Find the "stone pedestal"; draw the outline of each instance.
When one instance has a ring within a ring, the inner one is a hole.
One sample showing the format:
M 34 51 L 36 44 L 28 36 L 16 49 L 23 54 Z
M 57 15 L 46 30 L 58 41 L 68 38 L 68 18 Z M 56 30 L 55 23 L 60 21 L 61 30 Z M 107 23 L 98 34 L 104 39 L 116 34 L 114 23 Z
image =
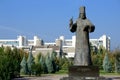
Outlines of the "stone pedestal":
M 99 74 L 99 70 L 98 66 L 71 66 L 69 69 L 69 77 L 64 77 L 61 79 L 59 80 L 104 80 L 102 79 L 104 78 L 100 79 Z

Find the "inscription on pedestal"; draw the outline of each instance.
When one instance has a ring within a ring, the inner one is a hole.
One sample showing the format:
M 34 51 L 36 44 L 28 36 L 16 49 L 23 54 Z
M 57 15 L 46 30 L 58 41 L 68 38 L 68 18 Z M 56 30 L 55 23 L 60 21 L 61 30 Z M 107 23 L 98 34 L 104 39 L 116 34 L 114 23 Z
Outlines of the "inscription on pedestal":
M 74 77 L 99 77 L 99 70 L 98 66 L 71 66 L 69 69 L 69 76 Z

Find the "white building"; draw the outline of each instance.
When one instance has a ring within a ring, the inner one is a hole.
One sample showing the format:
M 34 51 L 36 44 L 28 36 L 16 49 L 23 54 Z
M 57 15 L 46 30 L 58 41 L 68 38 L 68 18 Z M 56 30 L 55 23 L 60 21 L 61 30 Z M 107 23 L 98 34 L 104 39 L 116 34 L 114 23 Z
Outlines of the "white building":
M 90 39 L 90 43 L 94 46 L 98 48 L 101 46 L 103 46 L 105 49 L 110 50 L 110 37 L 109 37 L 105 35 L 102 36 L 98 39 Z M 75 47 L 76 40 L 76 36 L 72 36 L 72 39 L 66 39 L 65 41 L 64 36 L 60 36 L 60 39 L 63 40 L 63 47 L 68 47 L 66 46 L 71 47 Z M 61 39 L 61 37 L 62 37 L 62 38 Z
M 60 36 L 59 40 L 60 38 L 62 40 L 62 44 L 63 52 L 67 53 L 67 57 L 74 57 L 75 51 L 75 50 L 76 36 L 72 36 L 72 39 L 65 39 L 64 36 Z M 101 36 L 100 38 L 96 39 L 90 39 L 90 41 L 91 45 L 99 49 L 100 46 L 102 46 L 107 50 L 109 51 L 110 49 L 110 37 L 109 37 L 105 35 Z
M 90 39 L 91 44 L 96 47 L 99 48 L 101 46 L 102 46 L 107 50 L 109 51 L 110 49 L 110 37 L 109 37 L 105 35 L 102 36 L 98 39 Z
M 58 52 L 60 52 L 61 48 L 63 52 L 64 53 L 68 54 L 65 56 L 70 57 L 74 57 L 75 51 L 76 36 L 72 36 L 72 39 L 65 39 L 65 38 L 64 36 L 60 36 L 59 38 L 54 41 L 56 42 L 48 42 L 50 43 L 42 42 L 44 41 L 37 36 L 34 36 L 34 38 L 30 40 L 29 40 L 24 36 L 18 36 L 17 39 L 6 39 L 8 40 L 4 39 L 0 39 L 0 45 L 3 46 L 14 46 L 18 48 L 29 48 L 30 46 L 34 46 L 37 48 L 33 51 L 35 52 L 39 52 L 40 49 L 42 52 L 42 48 L 43 50 L 47 49 L 49 52 L 49 48 L 51 48 L 51 52 L 53 49 L 56 50 Z M 97 47 L 95 48 L 100 48 L 98 47 L 103 46 L 105 49 L 110 50 L 110 37 L 109 37 L 105 35 L 101 36 L 100 38 L 96 39 L 90 39 L 90 41 L 91 45 Z M 38 49 L 39 47 L 39 51 Z

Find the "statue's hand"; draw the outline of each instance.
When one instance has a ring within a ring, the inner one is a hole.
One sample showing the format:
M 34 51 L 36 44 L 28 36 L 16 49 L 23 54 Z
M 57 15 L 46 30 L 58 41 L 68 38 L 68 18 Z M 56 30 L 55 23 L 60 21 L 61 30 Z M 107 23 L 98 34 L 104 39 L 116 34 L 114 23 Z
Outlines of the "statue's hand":
M 75 32 L 77 27 L 77 23 L 73 23 L 73 18 L 70 19 L 69 27 L 71 32 Z
M 71 18 L 70 21 L 69 26 L 71 27 L 73 24 L 73 18 Z

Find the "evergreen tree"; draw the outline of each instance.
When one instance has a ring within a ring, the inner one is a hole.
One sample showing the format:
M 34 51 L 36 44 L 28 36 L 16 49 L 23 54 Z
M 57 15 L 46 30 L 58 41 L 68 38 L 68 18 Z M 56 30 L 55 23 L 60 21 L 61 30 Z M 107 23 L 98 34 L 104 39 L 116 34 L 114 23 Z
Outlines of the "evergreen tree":
M 116 59 L 115 62 L 115 72 L 120 73 L 120 59 Z
M 111 72 L 112 70 L 112 65 L 109 59 L 108 53 L 106 53 L 103 61 L 103 68 L 105 72 Z
M 32 72 L 31 66 L 35 64 L 33 54 L 32 56 L 32 51 L 30 51 L 27 62 L 28 68 L 28 72 L 30 76 Z
M 63 65 L 65 61 L 64 60 L 61 56 L 59 59 L 59 69 L 61 70 L 62 69 L 62 65 Z
M 35 63 L 37 64 L 33 64 L 31 67 L 32 73 L 37 76 L 40 76 L 42 71 L 41 72 L 41 67 L 40 63 Z
M 20 67 L 21 59 L 20 54 L 17 48 L 15 47 L 13 47 L 12 54 L 11 54 L 13 58 L 12 57 L 13 61 L 14 69 L 15 70 L 14 75 L 16 75 L 16 73 L 19 77 L 20 75 Z
M 42 55 L 42 53 L 38 53 L 38 54 L 35 59 L 35 63 L 39 63 L 39 61 Z
M 115 58 L 115 71 L 116 73 L 120 73 L 120 50 L 118 50 L 120 49 L 116 50 L 114 54 Z
M 46 57 L 46 64 L 48 72 L 49 73 L 53 73 L 54 71 L 51 58 L 50 57 L 49 52 Z
M 43 73 L 48 73 L 47 67 L 45 63 L 45 59 L 42 55 L 39 61 L 39 62 L 41 65 L 41 69 Z
M 15 77 L 19 77 L 20 67 L 20 56 L 19 55 L 21 54 L 19 54 L 17 49 L 13 49 L 13 50 L 9 47 L 3 48 L 5 47 L 1 47 L 0 50 L 0 73 L 3 73 L 1 74 L 0 75 L 0 80 L 10 80 Z
M 57 69 L 57 65 L 56 62 L 57 56 L 56 58 L 57 53 L 53 51 L 51 55 L 51 57 L 53 68 L 53 73 L 55 73 Z
M 63 70 L 68 70 L 69 66 L 70 66 L 70 61 L 68 59 L 68 57 L 67 59 L 64 55 L 62 59 L 63 63 L 62 66 L 61 66 Z
M 21 65 L 21 68 L 20 73 L 25 74 L 27 74 L 28 71 L 27 64 L 25 57 L 25 55 L 24 55 L 20 65 Z
M 92 51 L 91 49 L 91 54 L 92 62 L 94 66 L 99 66 L 100 69 L 103 70 L 103 62 L 104 56 L 106 52 L 106 51 L 102 46 L 96 51 Z
M 35 60 L 35 64 L 32 64 L 31 69 L 32 73 L 37 76 L 40 76 L 42 72 L 42 68 L 40 62 L 39 63 L 40 57 L 43 55 L 40 53 L 36 56 Z

